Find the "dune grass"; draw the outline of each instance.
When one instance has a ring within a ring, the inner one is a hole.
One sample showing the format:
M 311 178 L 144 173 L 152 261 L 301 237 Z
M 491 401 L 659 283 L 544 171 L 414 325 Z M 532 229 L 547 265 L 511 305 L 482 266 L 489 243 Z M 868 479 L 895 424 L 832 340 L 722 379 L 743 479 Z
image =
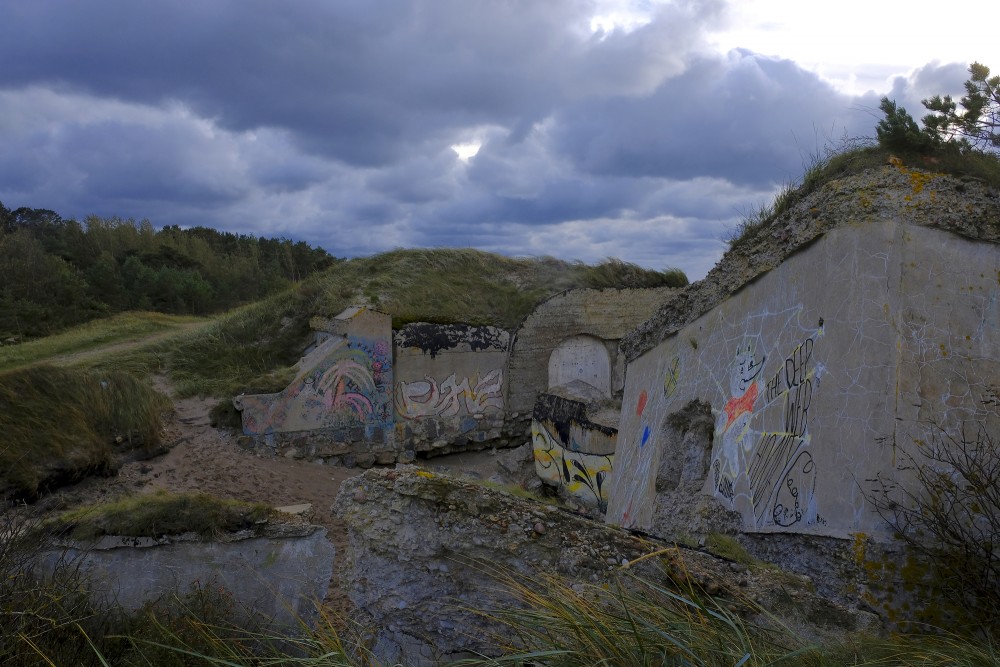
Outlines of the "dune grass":
M 687 667 L 761 667 L 768 665 L 839 667 L 847 665 L 944 667 L 961 665 L 1000 666 L 1000 655 L 991 640 L 952 632 L 882 637 L 859 634 L 825 644 L 803 640 L 779 619 L 750 599 L 718 601 L 687 585 L 663 584 L 663 577 L 648 578 L 624 571 L 615 585 L 578 584 L 550 575 L 503 580 L 522 606 L 482 614 L 501 623 L 493 641 L 501 651 L 501 657 L 472 659 L 456 663 L 468 667 L 511 665 L 523 667 L 576 667 L 587 666 L 646 667 L 656 665 L 683 665 Z
M 725 239 L 731 249 L 747 245 L 780 216 L 811 193 L 832 180 L 888 164 L 891 156 L 911 167 L 981 181 L 995 188 L 1000 188 L 1000 155 L 991 152 L 947 150 L 917 152 L 891 151 L 876 144 L 871 140 L 846 140 L 839 146 L 830 146 L 809 156 L 802 178 L 782 186 L 771 202 L 751 207 L 743 214 L 742 219 Z
M 86 474 L 111 470 L 117 452 L 138 448 L 154 448 L 160 441 L 160 413 L 168 406 L 165 399 L 146 382 L 130 374 L 119 372 L 98 373 L 44 366 L 34 366 L 0 373 L 0 494 L 30 498 L 36 496 L 44 487 L 61 481 L 78 479 Z

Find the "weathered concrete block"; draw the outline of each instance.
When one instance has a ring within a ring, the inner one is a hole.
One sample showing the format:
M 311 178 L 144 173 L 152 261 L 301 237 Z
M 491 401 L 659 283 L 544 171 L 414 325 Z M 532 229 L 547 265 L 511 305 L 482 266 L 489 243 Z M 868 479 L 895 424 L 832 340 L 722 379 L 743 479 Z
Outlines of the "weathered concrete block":
M 216 541 L 202 540 L 193 535 L 158 539 L 107 536 L 96 543 L 71 543 L 42 555 L 42 567 L 51 568 L 62 558 L 76 563 L 91 585 L 90 593 L 103 602 L 134 611 L 147 603 L 174 595 L 184 595 L 199 587 L 221 587 L 230 593 L 238 609 L 260 620 L 287 628 L 298 627 L 300 620 L 312 625 L 317 618 L 315 603 L 324 599 L 332 572 L 335 552 L 333 545 L 326 538 L 326 529 L 314 526 L 282 526 L 259 533 L 248 531 L 223 537 Z
M 391 319 L 388 315 L 360 307 L 351 307 L 333 319 L 345 334 L 332 336 L 319 345 L 300 362 L 298 373 L 286 389 L 275 394 L 243 395 L 234 398 L 234 404 L 242 413 L 244 434 L 258 435 L 354 427 L 358 433 L 357 439 L 377 440 L 382 437 L 381 427 L 392 425 L 392 358 Z
M 372 620 L 379 657 L 408 664 L 439 664 L 472 652 L 497 653 L 491 637 L 510 634 L 496 621 L 474 612 L 513 608 L 520 603 L 497 579 L 505 576 L 534 577 L 545 574 L 560 574 L 574 581 L 599 584 L 617 582 L 623 566 L 667 545 L 638 538 L 624 531 L 480 485 L 410 467 L 398 467 L 394 470 L 373 470 L 345 482 L 333 508 L 347 522 L 351 538 L 343 579 L 351 599 Z M 769 611 L 794 622 L 813 635 L 875 627 L 872 616 L 850 612 L 810 593 L 807 582 L 786 578 L 778 582 L 752 571 L 734 572 L 729 563 L 695 550 L 672 550 L 678 569 L 714 590 L 718 596 L 756 596 Z M 641 560 L 642 576 L 655 577 L 654 559 Z
M 539 305 L 526 319 L 517 332 L 510 351 L 507 408 L 509 412 L 530 413 L 537 395 L 552 387 L 575 380 L 586 380 L 608 395 L 622 390 L 621 375 L 613 371 L 621 366 L 618 358 L 617 343 L 629 330 L 652 316 L 658 306 L 678 290 L 671 288 L 650 289 L 588 289 L 572 290 L 556 295 Z
M 974 210 L 968 207 L 972 186 L 954 189 L 954 181 L 941 175 L 921 180 L 917 189 L 909 175 L 886 169 L 828 184 L 801 204 L 803 211 L 817 209 L 822 215 L 795 219 L 798 208 L 753 246 L 723 260 L 704 282 L 693 286 L 622 344 L 628 355 L 639 354 L 629 364 L 609 502 L 608 521 L 647 530 L 655 524 L 655 481 L 671 437 L 668 418 L 694 399 L 709 402 L 715 422 L 710 471 L 700 491 L 741 516 L 743 531 L 790 532 L 846 538 L 860 532 L 888 537 L 889 530 L 869 502 L 870 481 L 880 474 L 905 479 L 907 472 L 897 469 L 899 448 L 925 435 L 931 421 L 952 434 L 969 422 L 997 419 L 997 409 L 984 400 L 1000 376 L 1000 232 L 995 222 L 1000 216 L 995 196 L 980 195 Z M 963 216 L 981 220 L 967 231 L 991 242 L 975 242 L 925 225 L 967 230 Z

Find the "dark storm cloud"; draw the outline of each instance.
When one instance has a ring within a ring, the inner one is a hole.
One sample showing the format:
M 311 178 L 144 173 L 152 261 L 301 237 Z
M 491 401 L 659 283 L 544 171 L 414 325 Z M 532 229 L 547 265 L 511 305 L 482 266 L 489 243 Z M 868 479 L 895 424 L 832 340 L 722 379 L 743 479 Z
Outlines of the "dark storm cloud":
M 683 74 L 660 85 L 653 94 L 638 99 L 624 96 L 579 104 L 558 113 L 553 142 L 587 172 L 604 175 L 645 176 L 679 179 L 707 176 L 760 187 L 800 173 L 804 157 L 814 148 L 817 131 L 853 120 L 857 126 L 858 115 L 851 112 L 852 99 L 836 92 L 832 87 L 789 61 L 769 58 L 746 52 L 734 51 L 727 59 L 699 58 Z
M 203 2 L 137 3 L 127 0 L 80 3 L 73 0 L 40 0 L 8 6 L 0 32 L 0 61 L 10 65 L 0 70 L 0 85 L 15 86 L 41 82 L 56 83 L 96 95 L 153 104 L 176 98 L 228 129 L 243 130 L 263 126 L 288 127 L 305 151 L 316 151 L 353 164 L 378 165 L 392 162 L 423 139 L 450 132 L 454 127 L 492 121 L 512 125 L 543 117 L 558 99 L 583 92 L 581 85 L 607 90 L 630 89 L 656 79 L 663 67 L 680 66 L 678 45 L 655 47 L 655 40 L 671 34 L 696 35 L 697 9 L 708 3 L 684 4 L 687 12 L 675 11 L 669 29 L 645 29 L 629 39 L 614 33 L 603 42 L 582 36 L 580 8 L 587 5 L 571 1 L 529 2 L 404 1 L 386 2 L 354 1 L 277 3 L 261 0 Z
M 766 202 L 780 184 L 792 180 L 832 133 L 871 134 L 878 95 L 851 100 L 793 62 L 737 51 L 725 56 L 709 55 L 703 37 L 725 16 L 722 0 L 680 0 L 658 10 L 647 24 L 630 31 L 592 32 L 589 23 L 594 5 L 576 0 L 359 0 L 275 2 L 264 0 L 137 2 L 131 0 L 34 0 L 0 5 L 0 202 L 55 209 L 65 216 L 110 215 L 151 219 L 155 224 L 207 225 L 234 231 L 307 240 L 342 255 L 366 254 L 400 246 L 470 245 L 512 254 L 547 254 L 590 260 L 613 255 L 659 268 L 680 265 L 696 277 L 706 271 L 724 246 L 719 240 L 749 206 Z M 895 82 L 901 96 L 929 96 L 953 74 L 954 67 L 934 65 Z M 463 162 L 450 147 L 462 143 L 482 144 L 477 155 Z

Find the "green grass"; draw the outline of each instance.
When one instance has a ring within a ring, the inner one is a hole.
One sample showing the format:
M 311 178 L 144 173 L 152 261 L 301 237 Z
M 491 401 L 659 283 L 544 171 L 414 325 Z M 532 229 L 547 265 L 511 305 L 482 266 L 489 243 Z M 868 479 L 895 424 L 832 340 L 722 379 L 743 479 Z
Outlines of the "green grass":
M 155 537 L 193 532 L 205 537 L 213 537 L 250 528 L 279 515 L 266 504 L 219 499 L 205 493 L 190 493 L 178 494 L 161 491 L 153 494 L 132 496 L 114 502 L 78 508 L 64 514 L 47 525 L 48 530 L 85 540 L 107 535 L 119 535 L 133 537 Z
M 41 362 L 52 363 L 54 358 L 64 355 L 74 355 L 98 349 L 103 346 L 142 339 L 155 334 L 180 331 L 193 324 L 209 321 L 204 318 L 170 315 L 152 312 L 128 312 L 78 326 L 59 334 L 17 345 L 0 346 L 0 372 Z
M 298 362 L 309 335 L 308 319 L 312 315 L 307 290 L 297 288 L 227 313 L 208 327 L 191 335 L 178 338 L 158 352 L 179 396 L 204 395 L 230 397 L 241 391 L 266 392 L 279 390 L 285 386 L 271 376 L 274 371 Z
M 50 485 L 113 469 L 117 452 L 138 448 L 152 448 L 159 444 L 161 412 L 167 407 L 167 401 L 146 382 L 130 374 L 119 372 L 99 373 L 45 366 L 33 366 L 0 374 L 0 495 L 31 498 Z
M 562 290 L 575 287 L 633 287 L 682 286 L 687 284 L 687 277 L 679 270 L 654 271 L 612 258 L 596 266 L 558 260 L 550 257 L 516 259 L 472 249 L 419 249 L 398 250 L 344 262 L 328 270 L 321 278 L 322 292 L 317 304 L 318 311 L 332 316 L 349 305 L 362 300 L 392 315 L 394 328 L 416 321 L 486 325 L 514 328 L 545 298 Z
M 435 250 L 400 250 L 341 262 L 292 289 L 223 315 L 201 330 L 137 352 L 103 360 L 95 367 L 134 370 L 164 369 L 168 372 L 180 396 L 201 394 L 228 397 L 241 392 L 264 393 L 282 389 L 287 381 L 287 367 L 297 362 L 310 334 L 308 322 L 313 315 L 333 317 L 350 305 L 366 304 L 391 315 L 394 328 L 416 321 L 516 327 L 540 301 L 560 291 L 575 287 L 629 287 L 684 286 L 688 281 L 679 270 L 653 271 L 613 259 L 594 266 L 551 259 L 514 259 L 470 249 L 439 249 Z

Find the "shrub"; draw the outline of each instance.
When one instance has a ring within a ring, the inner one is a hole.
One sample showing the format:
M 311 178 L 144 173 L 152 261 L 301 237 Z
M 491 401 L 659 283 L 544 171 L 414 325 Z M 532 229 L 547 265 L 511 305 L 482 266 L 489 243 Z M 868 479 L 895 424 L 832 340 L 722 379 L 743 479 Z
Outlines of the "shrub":
M 897 107 L 895 102 L 883 96 L 879 108 L 886 116 L 876 125 L 876 133 L 879 144 L 889 150 L 908 152 L 926 152 L 940 145 L 936 135 L 921 131 L 915 121 L 906 111 L 904 107 Z
M 903 452 L 903 468 L 913 474 L 913 482 L 879 475 L 875 489 L 867 494 L 876 510 L 906 546 L 928 563 L 927 575 L 937 593 L 945 597 L 951 611 L 993 637 L 1000 629 L 1000 455 L 995 438 L 984 424 L 963 428 L 959 435 L 952 435 L 937 427 L 933 428 L 927 440 L 915 440 L 913 452 Z

